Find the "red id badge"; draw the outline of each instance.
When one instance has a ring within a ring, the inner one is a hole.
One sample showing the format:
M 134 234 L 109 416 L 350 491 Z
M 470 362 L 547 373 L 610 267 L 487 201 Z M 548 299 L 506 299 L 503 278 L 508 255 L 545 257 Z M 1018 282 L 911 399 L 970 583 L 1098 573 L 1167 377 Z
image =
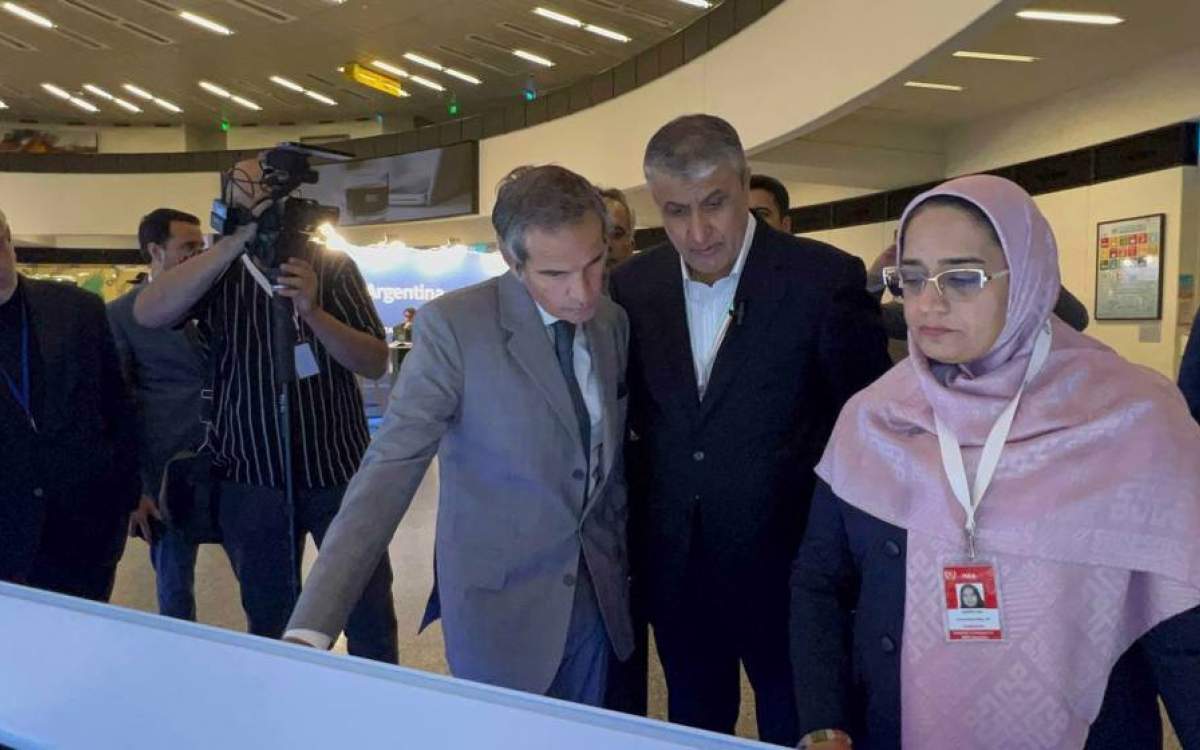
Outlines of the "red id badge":
M 947 640 L 951 642 L 980 641 L 1000 641 L 1004 639 L 1000 608 L 1000 595 L 995 564 L 985 560 L 944 563 L 941 567 L 944 607 L 944 620 Z

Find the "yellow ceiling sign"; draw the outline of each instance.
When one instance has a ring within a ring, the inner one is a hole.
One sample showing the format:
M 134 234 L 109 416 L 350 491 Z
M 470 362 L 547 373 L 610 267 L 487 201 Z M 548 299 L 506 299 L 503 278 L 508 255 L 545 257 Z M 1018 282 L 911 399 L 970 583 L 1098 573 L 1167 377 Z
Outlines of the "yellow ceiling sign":
M 343 72 L 350 79 L 358 83 L 390 95 L 398 97 L 405 97 L 409 96 L 408 92 L 404 91 L 399 81 L 364 67 L 356 63 L 348 63 L 344 68 Z

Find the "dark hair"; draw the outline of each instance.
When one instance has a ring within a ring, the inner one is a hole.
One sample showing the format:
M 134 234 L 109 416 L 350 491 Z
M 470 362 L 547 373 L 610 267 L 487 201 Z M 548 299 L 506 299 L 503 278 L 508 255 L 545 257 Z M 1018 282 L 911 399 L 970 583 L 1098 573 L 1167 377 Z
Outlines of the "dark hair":
M 178 210 L 167 208 L 159 208 L 149 213 L 141 219 L 138 229 L 138 237 L 139 247 L 145 259 L 149 260 L 149 244 L 165 245 L 170 236 L 170 226 L 172 222 L 181 222 L 193 225 L 199 226 L 201 222 L 196 216 Z
M 923 201 L 912 210 L 899 233 L 898 240 L 899 246 L 903 247 L 903 238 L 908 225 L 914 219 L 927 209 L 940 206 L 955 208 L 967 214 L 981 227 L 987 231 L 991 240 L 999 247 L 1003 247 L 998 231 L 984 210 L 970 200 L 954 195 L 935 195 Z
M 964 584 L 959 591 L 959 602 L 960 608 L 963 607 L 963 594 L 969 590 L 974 594 L 979 606 L 980 607 L 966 607 L 969 608 L 977 608 L 981 607 L 986 603 L 982 593 L 978 587 L 973 584 Z
M 617 188 L 608 188 L 600 190 L 600 194 L 603 199 L 610 200 L 623 206 L 629 218 L 631 225 L 637 224 L 634 212 L 630 205 L 624 192 Z
M 594 214 L 601 220 L 602 238 L 607 239 L 609 228 L 607 211 L 599 192 L 588 180 L 571 171 L 555 165 L 517 167 L 500 182 L 496 202 L 492 212 L 492 223 L 497 235 L 501 251 L 513 266 L 520 270 L 529 258 L 525 242 L 528 229 L 555 230 L 565 225 L 579 223 L 589 212 Z
M 730 164 L 742 177 L 749 173 L 745 153 L 737 131 L 725 119 L 705 114 L 693 114 L 676 118 L 660 128 L 650 139 L 645 152 L 643 166 L 645 175 L 649 180 L 655 172 L 692 180 L 703 178 L 722 163 Z
M 784 185 L 777 179 L 766 175 L 756 174 L 751 176 L 749 187 L 753 190 L 763 190 L 768 192 L 772 195 L 777 207 L 778 213 L 781 219 L 786 216 L 790 206 L 790 196 Z

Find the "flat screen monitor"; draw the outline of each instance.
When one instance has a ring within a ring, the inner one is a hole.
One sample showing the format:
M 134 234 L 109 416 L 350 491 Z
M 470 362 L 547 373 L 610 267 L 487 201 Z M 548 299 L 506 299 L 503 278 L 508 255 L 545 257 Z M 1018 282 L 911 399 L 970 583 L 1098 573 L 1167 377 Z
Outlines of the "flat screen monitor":
M 362 159 L 314 166 L 321 178 L 315 185 L 303 185 L 300 195 L 340 209 L 339 226 L 358 226 L 442 218 L 474 213 L 477 208 L 477 143 L 464 143 L 452 146 L 398 155 Z

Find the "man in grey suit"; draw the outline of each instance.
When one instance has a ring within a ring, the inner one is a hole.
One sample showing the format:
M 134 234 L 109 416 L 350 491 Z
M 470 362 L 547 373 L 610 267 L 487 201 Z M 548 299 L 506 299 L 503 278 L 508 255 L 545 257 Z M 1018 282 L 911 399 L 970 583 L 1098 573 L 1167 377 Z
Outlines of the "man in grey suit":
M 327 648 L 385 550 L 435 454 L 439 457 L 440 494 L 435 557 L 435 583 L 423 625 L 441 616 L 450 672 L 464 678 L 594 705 L 603 701 L 610 654 L 625 660 L 632 649 L 625 533 L 627 512 L 622 453 L 628 325 L 624 312 L 601 293 L 607 239 L 605 205 L 589 181 L 559 166 L 519 167 L 501 183 L 492 219 L 509 272 L 493 280 L 443 296 L 425 305 L 417 317 L 414 346 L 398 376 L 384 421 L 349 488 L 290 621 L 285 638 Z

